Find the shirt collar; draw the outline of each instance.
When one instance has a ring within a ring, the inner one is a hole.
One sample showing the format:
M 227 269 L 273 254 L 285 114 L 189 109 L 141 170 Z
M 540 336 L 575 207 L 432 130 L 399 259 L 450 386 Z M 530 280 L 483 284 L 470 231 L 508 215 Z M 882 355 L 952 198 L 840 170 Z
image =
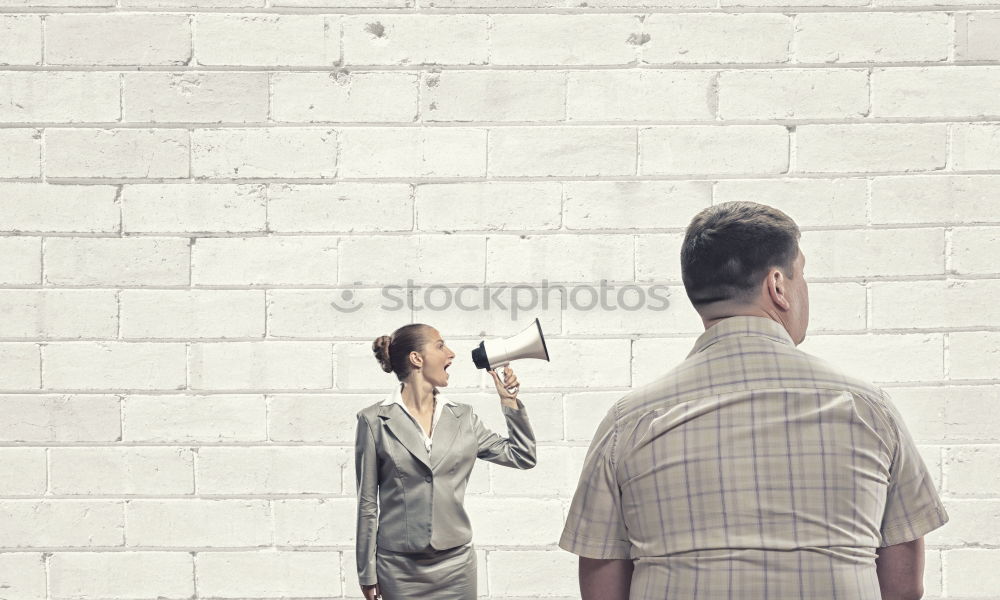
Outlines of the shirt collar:
M 762 337 L 780 343 L 786 344 L 794 347 L 795 345 L 790 335 L 781 324 L 769 318 L 750 316 L 736 316 L 724 319 L 707 329 L 696 341 L 689 357 L 703 351 L 712 345 L 727 338 L 740 337 Z
M 382 403 L 383 406 L 387 406 L 394 403 L 399 404 L 402 408 L 408 412 L 408 410 L 402 398 L 401 392 L 403 385 L 401 384 L 394 387 L 392 396 L 385 399 Z M 438 407 L 445 405 L 455 405 L 455 403 L 447 398 L 439 392 L 436 396 L 438 403 Z

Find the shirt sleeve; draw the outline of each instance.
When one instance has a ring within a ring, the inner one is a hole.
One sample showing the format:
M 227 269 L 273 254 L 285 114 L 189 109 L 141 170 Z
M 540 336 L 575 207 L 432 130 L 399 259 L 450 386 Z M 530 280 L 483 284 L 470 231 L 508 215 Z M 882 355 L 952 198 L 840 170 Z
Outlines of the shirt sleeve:
M 580 478 L 559 543 L 560 548 L 584 557 L 598 559 L 630 559 L 631 544 L 629 540 L 622 510 L 621 491 L 616 477 L 615 455 L 617 436 L 616 410 L 613 406 L 599 426 L 588 451 Z
M 885 509 L 880 529 L 881 539 L 880 548 L 916 540 L 945 524 L 949 518 L 930 475 L 900 414 L 889 397 L 883 393 L 881 402 L 887 411 L 891 433 L 896 436 L 896 445 L 891 461 Z

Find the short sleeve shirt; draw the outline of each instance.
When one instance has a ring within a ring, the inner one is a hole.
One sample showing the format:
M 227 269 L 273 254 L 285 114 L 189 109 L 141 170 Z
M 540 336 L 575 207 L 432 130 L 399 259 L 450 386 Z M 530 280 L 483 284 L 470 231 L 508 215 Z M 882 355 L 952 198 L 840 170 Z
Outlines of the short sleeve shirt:
M 849 378 L 825 362 L 796 349 L 784 328 L 770 319 L 737 316 L 717 323 L 699 338 L 687 360 L 660 379 L 627 395 L 613 406 L 595 432 L 559 545 L 586 558 L 634 559 L 631 600 L 743 598 L 881 600 L 875 568 L 876 548 L 914 540 L 947 523 L 948 517 L 926 467 L 897 410 L 885 392 L 865 382 Z

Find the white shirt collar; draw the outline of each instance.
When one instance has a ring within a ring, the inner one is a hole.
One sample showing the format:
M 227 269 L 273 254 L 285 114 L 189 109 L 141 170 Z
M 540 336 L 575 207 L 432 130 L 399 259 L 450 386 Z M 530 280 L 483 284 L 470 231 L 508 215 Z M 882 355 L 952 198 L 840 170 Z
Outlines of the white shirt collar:
M 432 441 L 431 437 L 427 436 L 423 428 L 409 410 L 402 398 L 401 392 L 403 387 L 401 383 L 400 385 L 394 387 L 393 395 L 382 402 L 383 407 L 393 404 L 399 404 L 402 409 L 412 420 L 420 433 L 427 451 L 430 452 L 432 445 Z M 432 419 L 431 431 L 432 435 L 437 429 L 437 425 L 445 405 L 454 405 L 455 403 L 445 398 L 439 393 L 436 397 L 437 401 Z

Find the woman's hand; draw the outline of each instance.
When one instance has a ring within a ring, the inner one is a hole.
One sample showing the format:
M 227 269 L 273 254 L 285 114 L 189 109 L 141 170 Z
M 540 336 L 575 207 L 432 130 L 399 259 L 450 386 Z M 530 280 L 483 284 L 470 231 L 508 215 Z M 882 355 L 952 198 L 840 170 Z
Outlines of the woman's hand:
M 519 383 L 516 376 L 509 365 L 504 368 L 504 379 L 502 383 L 499 376 L 495 370 L 488 370 L 494 380 L 495 385 L 503 405 L 514 409 L 518 409 L 517 394 L 519 390 Z
M 378 584 L 372 585 L 361 585 L 361 589 L 365 600 L 381 600 L 380 590 Z

